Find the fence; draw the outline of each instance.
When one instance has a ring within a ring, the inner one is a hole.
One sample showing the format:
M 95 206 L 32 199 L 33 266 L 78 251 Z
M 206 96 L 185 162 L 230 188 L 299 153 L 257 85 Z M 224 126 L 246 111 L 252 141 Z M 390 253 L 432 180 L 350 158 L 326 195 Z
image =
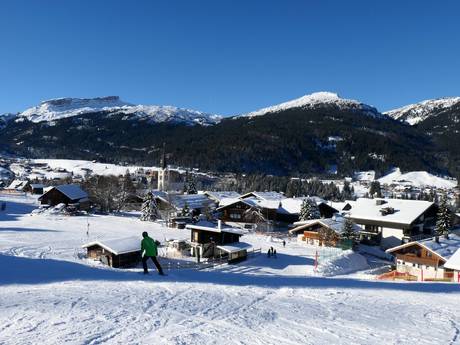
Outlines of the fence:
M 165 270 L 169 270 L 192 269 L 199 270 L 217 267 L 228 263 L 228 257 L 227 256 L 211 259 L 207 259 L 206 261 L 200 262 L 185 260 L 171 260 L 171 258 L 166 257 L 162 257 L 162 266 Z M 247 252 L 247 258 L 254 257 L 261 254 L 261 248 L 255 249 L 253 248 L 252 250 Z

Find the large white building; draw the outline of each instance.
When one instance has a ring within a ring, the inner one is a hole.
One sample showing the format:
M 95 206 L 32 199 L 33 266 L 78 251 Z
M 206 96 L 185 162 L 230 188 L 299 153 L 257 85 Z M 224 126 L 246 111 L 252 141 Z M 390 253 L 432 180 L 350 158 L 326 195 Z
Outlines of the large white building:
M 380 244 L 382 248 L 386 249 L 400 245 L 406 242 L 432 237 L 434 229 L 437 209 L 437 207 L 433 202 L 414 200 L 390 199 L 379 199 L 358 198 L 352 205 L 351 209 L 346 212 L 351 219 L 362 228 L 361 235 L 361 240 L 365 242 L 367 241 L 371 244 Z

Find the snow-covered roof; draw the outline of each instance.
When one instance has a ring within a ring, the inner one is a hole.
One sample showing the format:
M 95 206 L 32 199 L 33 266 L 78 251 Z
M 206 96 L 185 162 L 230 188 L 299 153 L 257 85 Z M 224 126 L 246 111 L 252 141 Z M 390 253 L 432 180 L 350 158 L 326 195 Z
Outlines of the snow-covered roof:
M 387 252 L 391 253 L 400 249 L 406 247 L 410 246 L 416 243 L 435 253 L 446 261 L 450 259 L 460 248 L 460 236 L 452 232 L 447 240 L 444 236 L 438 236 L 438 242 L 436 242 L 434 238 L 427 239 L 414 242 L 410 242 L 399 246 L 388 249 Z
M 391 223 L 396 223 L 405 225 L 409 225 L 434 204 L 433 202 L 417 200 L 389 199 L 376 199 L 361 198 L 357 199 L 349 212 L 350 217 L 355 220 L 368 220 Z M 394 213 L 385 215 L 383 215 L 379 210 L 390 207 L 394 209 Z M 377 200 L 384 200 L 383 204 L 377 206 Z
M 219 207 L 227 206 L 233 204 L 237 202 L 242 201 L 240 198 L 222 198 L 219 203 Z
M 13 180 L 9 186 L 6 188 L 9 189 L 22 190 L 23 188 L 27 186 L 28 182 L 27 180 Z
M 278 210 L 280 206 L 281 200 L 277 199 L 259 199 L 253 196 L 242 199 L 239 198 L 235 199 L 233 198 L 224 200 L 224 204 L 220 204 L 220 205 L 217 210 L 219 210 L 225 207 L 241 202 L 249 206 L 250 207 L 258 207 L 266 209 Z
M 181 211 L 184 207 L 186 203 L 189 209 L 201 209 L 210 205 L 212 201 L 204 194 L 170 194 L 166 192 L 160 191 L 153 191 L 153 195 L 172 205 L 176 209 Z
M 345 218 L 340 216 L 335 216 L 334 218 L 314 219 L 312 220 L 295 222 L 296 227 L 288 231 L 291 233 L 294 233 L 315 224 L 319 224 L 332 230 L 339 234 L 343 233 L 344 222 L 345 224 Z M 353 231 L 358 232 L 362 229 L 357 225 L 353 223 Z
M 460 249 L 457 249 L 457 250 L 447 261 L 444 265 L 446 268 L 455 270 L 460 271 Z
M 251 192 L 241 195 L 240 198 L 243 199 L 254 197 L 260 200 L 279 200 L 287 198 L 282 194 L 277 192 L 270 191 L 272 192 Z
M 281 199 L 279 210 L 278 208 L 278 213 L 291 214 L 300 214 L 301 207 L 304 200 L 308 200 L 313 201 L 316 205 L 325 204 L 331 207 L 337 209 L 335 210 L 340 211 L 340 210 L 333 206 L 331 206 L 330 202 L 328 202 L 321 198 L 316 196 L 311 197 L 291 198 L 286 198 L 282 200 Z
M 31 187 L 35 189 L 45 188 L 44 187 L 44 185 L 42 184 L 31 184 Z
M 87 248 L 92 246 L 97 245 L 111 252 L 116 255 L 117 255 L 139 251 L 141 250 L 141 238 L 137 237 L 126 237 L 124 238 L 118 238 L 114 239 L 100 240 L 92 241 L 83 245 L 82 244 L 82 248 Z
M 88 194 L 84 191 L 77 185 L 72 184 L 69 184 L 65 185 L 61 185 L 53 187 L 55 188 L 62 193 L 72 200 L 78 200 L 86 198 L 88 198 Z
M 222 250 L 228 253 L 233 253 L 238 252 L 242 250 L 248 249 L 252 247 L 253 246 L 249 244 L 244 242 L 236 242 L 234 243 L 233 243 L 225 245 L 218 245 L 217 248 Z
M 218 202 L 220 202 L 223 200 L 221 199 L 234 198 L 239 198 L 240 196 L 240 194 L 234 191 L 217 191 L 219 192 L 211 191 L 205 191 L 207 192 L 203 193 L 212 199 Z
M 242 235 L 245 233 L 243 230 L 231 227 L 223 227 L 219 228 L 218 226 L 207 226 L 192 224 L 188 224 L 187 223 L 186 228 L 192 230 L 201 230 L 218 233 L 222 233 L 222 232 L 235 234 Z

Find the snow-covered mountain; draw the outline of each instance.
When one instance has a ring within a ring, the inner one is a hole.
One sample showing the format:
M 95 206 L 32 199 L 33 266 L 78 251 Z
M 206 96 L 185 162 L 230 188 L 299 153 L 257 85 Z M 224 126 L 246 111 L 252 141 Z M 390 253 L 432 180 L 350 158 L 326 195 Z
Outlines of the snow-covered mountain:
M 442 112 L 460 104 L 460 97 L 447 97 L 443 98 L 422 101 L 422 102 L 405 106 L 400 108 L 385 112 L 385 114 L 395 119 L 407 122 L 411 125 L 417 124 L 431 116 L 435 116 Z
M 346 99 L 339 97 L 336 93 L 328 92 L 316 92 L 293 100 L 276 105 L 260 109 L 256 111 L 241 115 L 241 117 L 251 117 L 263 115 L 270 113 L 275 113 L 294 108 L 301 108 L 312 109 L 327 106 L 332 106 L 341 109 L 350 109 L 357 110 L 372 117 L 379 118 L 385 118 L 386 116 L 380 113 L 377 109 L 373 107 L 355 100 Z
M 209 125 L 217 123 L 221 120 L 221 116 L 205 113 L 198 111 L 168 106 L 144 105 L 136 105 L 122 101 L 118 96 L 107 96 L 109 97 L 87 98 L 61 98 L 44 101 L 38 105 L 28 109 L 17 115 L 16 121 L 22 121 L 25 119 L 36 123 L 54 121 L 75 116 L 103 111 L 111 113 L 121 113 L 129 115 L 134 115 L 140 119 L 148 120 L 155 123 L 166 122 L 185 123 L 191 125 L 195 124 L 204 125 Z

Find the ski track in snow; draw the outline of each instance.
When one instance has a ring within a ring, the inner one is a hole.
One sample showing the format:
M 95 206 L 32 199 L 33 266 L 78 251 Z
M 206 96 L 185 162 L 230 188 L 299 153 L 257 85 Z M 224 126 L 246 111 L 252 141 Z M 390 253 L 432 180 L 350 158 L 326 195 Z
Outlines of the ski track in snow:
M 262 246 L 264 251 L 270 246 L 276 246 L 279 259 L 269 259 L 263 255 L 234 266 L 224 266 L 215 270 L 195 272 L 186 270 L 172 271 L 165 278 L 154 274 L 144 277 L 131 270 L 125 271 L 98 268 L 92 263 L 81 259 L 79 246 L 86 241 L 86 217 L 27 216 L 21 203 L 34 204 L 31 200 L 26 201 L 8 197 L 7 214 L 0 214 L 0 270 L 4 259 L 9 257 L 16 270 L 31 269 L 24 272 L 8 272 L 4 281 L 0 275 L 0 345 L 52 344 L 175 344 L 179 345 L 206 344 L 290 345 L 299 344 L 412 344 L 416 341 L 421 345 L 460 343 L 459 285 L 443 284 L 379 283 L 356 279 L 360 273 L 346 277 L 326 278 L 313 274 L 306 263 L 308 256 L 297 256 L 308 250 L 290 241 L 285 249 L 277 242 L 269 242 L 254 237 L 249 239 Z M 161 239 L 161 232 L 168 231 L 167 236 L 187 237 L 183 230 L 166 230 L 131 217 L 89 216 L 91 238 L 109 238 L 147 230 Z M 38 269 L 38 262 L 44 262 L 59 276 L 60 270 L 77 269 L 62 279 L 54 279 Z M 15 274 L 30 276 L 32 282 L 19 280 L 14 282 Z M 284 262 L 291 262 L 291 266 L 285 266 Z

